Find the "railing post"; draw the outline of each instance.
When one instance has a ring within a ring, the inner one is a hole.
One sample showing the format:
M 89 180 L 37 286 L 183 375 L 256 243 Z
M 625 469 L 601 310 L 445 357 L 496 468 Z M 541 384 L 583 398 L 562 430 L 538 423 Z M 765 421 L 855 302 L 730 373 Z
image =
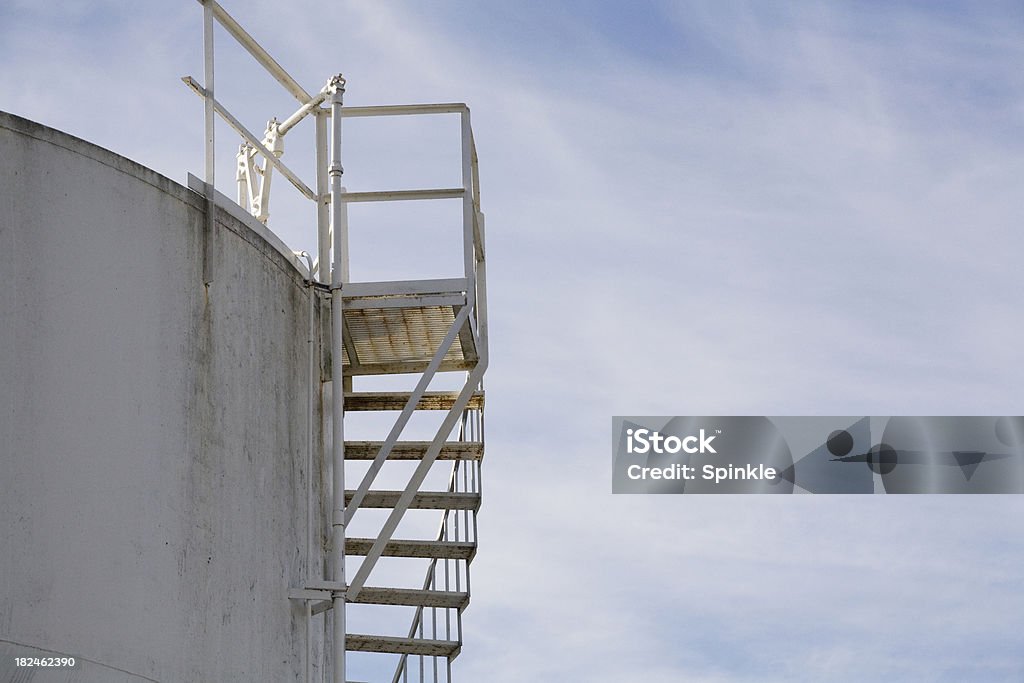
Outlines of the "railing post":
M 206 92 L 204 103 L 205 149 L 206 216 L 206 226 L 205 245 L 202 272 L 204 284 L 210 284 L 212 280 L 212 262 L 215 245 L 215 126 L 214 94 L 215 90 L 214 65 L 214 41 L 213 8 L 208 4 L 203 5 L 204 20 L 204 88 Z
M 317 280 L 324 284 L 330 284 L 331 241 L 330 224 L 330 207 L 328 203 L 328 196 L 330 192 L 328 170 L 328 137 L 327 124 L 328 112 L 318 109 L 315 115 L 315 136 L 316 158 L 317 229 L 318 241 L 318 271 Z

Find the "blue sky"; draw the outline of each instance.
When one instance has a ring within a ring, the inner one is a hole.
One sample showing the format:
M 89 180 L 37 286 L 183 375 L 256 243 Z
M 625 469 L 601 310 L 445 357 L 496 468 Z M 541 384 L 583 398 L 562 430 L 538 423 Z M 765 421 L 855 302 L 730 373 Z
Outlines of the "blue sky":
M 1024 673 L 1024 503 L 1018 497 L 741 498 L 611 497 L 608 432 L 612 414 L 1024 414 L 1021 365 L 1024 137 L 1024 9 L 1011 2 L 652 3 L 294 2 L 286 15 L 278 3 L 223 3 L 310 92 L 340 69 L 349 78 L 348 104 L 465 100 L 472 107 L 488 224 L 492 351 L 488 388 L 487 494 L 458 680 L 504 681 L 1020 680 Z M 133 158 L 179 181 L 202 170 L 202 106 L 177 80 L 186 73 L 201 78 L 201 13 L 197 3 L 69 2 L 56 6 L 15 0 L 0 7 L 0 108 L 64 130 Z M 358 189 L 384 189 L 384 165 L 407 183 L 451 173 L 443 126 L 384 131 L 352 126 L 346 180 Z M 221 96 L 255 130 L 296 105 L 220 34 L 218 72 Z M 294 248 L 311 248 L 313 229 L 279 179 L 269 223 Z M 220 178 L 231 180 L 234 141 L 223 127 Z M 352 223 L 359 249 L 380 247 Z M 299 140 L 284 159 L 303 159 Z

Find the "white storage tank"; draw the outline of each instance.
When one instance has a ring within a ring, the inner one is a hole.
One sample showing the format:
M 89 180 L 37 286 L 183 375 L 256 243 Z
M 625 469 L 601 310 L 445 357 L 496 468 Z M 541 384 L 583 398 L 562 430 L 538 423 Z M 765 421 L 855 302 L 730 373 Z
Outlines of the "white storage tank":
M 309 388 L 308 295 L 302 273 L 282 244 L 240 216 L 219 214 L 215 241 L 207 253 L 204 197 L 131 161 L 76 138 L 5 113 L 0 117 L 0 680 L 32 680 L 11 658 L 31 653 L 77 657 L 81 663 L 76 673 L 51 672 L 34 680 L 277 681 L 302 680 L 304 648 L 302 607 L 287 600 L 287 588 L 300 585 L 306 572 L 307 402 Z M 212 283 L 203 284 L 203 258 L 211 258 Z

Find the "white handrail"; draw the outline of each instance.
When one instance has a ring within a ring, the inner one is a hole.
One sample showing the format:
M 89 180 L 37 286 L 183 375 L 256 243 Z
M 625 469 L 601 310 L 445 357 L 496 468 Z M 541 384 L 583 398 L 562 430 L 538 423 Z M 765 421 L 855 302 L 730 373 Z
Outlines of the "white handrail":
M 311 97 L 266 51 L 252 36 L 247 33 L 227 11 L 214 0 L 197 0 L 200 4 L 211 9 L 214 17 L 229 34 L 243 47 L 290 93 L 301 103 L 309 101 Z

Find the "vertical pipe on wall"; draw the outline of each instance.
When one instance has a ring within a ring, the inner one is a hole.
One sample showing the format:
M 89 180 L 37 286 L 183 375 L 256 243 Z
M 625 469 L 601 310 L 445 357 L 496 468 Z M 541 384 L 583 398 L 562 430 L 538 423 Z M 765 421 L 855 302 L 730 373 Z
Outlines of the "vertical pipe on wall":
M 345 585 L 345 523 L 344 430 L 343 426 L 344 406 L 343 337 L 343 296 L 342 291 L 345 255 L 344 234 L 345 211 L 342 194 L 342 180 L 343 170 L 341 160 L 342 107 L 345 81 L 340 74 L 330 80 L 331 129 L 331 155 L 329 173 L 331 200 L 331 223 L 333 231 L 333 268 L 331 280 L 332 332 L 332 458 L 333 476 L 332 499 L 332 534 L 331 551 L 333 572 L 332 581 Z M 333 600 L 333 683 L 345 683 L 345 595 L 336 591 Z

